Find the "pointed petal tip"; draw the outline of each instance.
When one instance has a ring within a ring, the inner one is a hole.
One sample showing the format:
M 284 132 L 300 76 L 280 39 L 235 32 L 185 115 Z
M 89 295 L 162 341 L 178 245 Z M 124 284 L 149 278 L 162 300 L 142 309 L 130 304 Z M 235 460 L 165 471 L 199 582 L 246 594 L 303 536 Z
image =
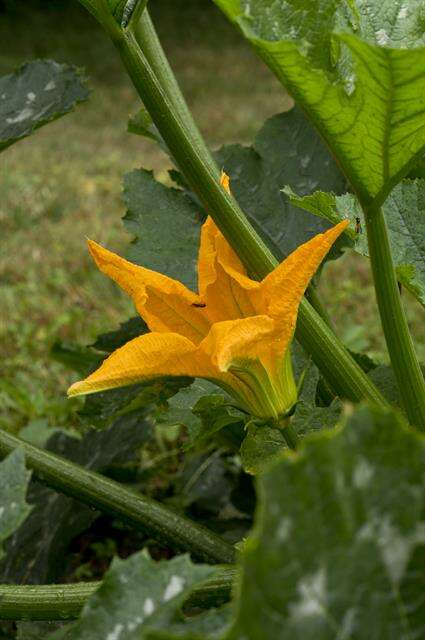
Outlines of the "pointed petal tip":
M 84 381 L 79 381 L 75 383 L 74 383 L 68 388 L 67 393 L 67 397 L 69 398 L 84 394 L 85 393 L 84 388 L 82 388 L 84 384 Z
M 336 228 L 340 228 L 341 230 L 342 231 L 346 229 L 349 225 L 350 224 L 350 220 L 348 219 L 344 219 L 336 225 Z
M 88 248 L 92 256 L 94 256 L 102 250 L 105 250 L 104 247 L 95 241 L 87 237 L 86 240 Z
M 350 220 L 344 219 L 326 231 L 322 234 L 321 234 L 324 239 L 328 241 L 331 246 L 337 239 L 345 230 L 350 224 Z M 315 236 L 318 238 L 320 237 L 320 233 L 319 236 Z
M 97 382 L 95 381 L 89 381 L 88 379 L 84 379 L 74 383 L 68 388 L 67 393 L 67 397 L 69 398 L 86 395 L 108 390 L 111 387 L 106 384 L 102 383 L 102 381 Z
M 221 171 L 220 178 L 220 184 L 229 194 L 230 192 L 230 178 L 228 174 L 222 169 Z

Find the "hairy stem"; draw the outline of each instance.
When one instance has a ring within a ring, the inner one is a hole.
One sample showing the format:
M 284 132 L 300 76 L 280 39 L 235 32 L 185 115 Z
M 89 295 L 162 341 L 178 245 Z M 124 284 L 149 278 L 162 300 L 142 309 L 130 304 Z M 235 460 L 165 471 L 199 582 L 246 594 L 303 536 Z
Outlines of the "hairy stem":
M 227 239 L 235 249 L 251 273 L 261 279 L 277 265 L 276 259 L 253 228 L 233 197 L 220 186 L 218 180 L 218 170 L 204 144 L 200 145 L 192 133 L 192 125 L 186 121 L 185 113 L 168 96 L 174 90 L 170 86 L 166 89 L 159 81 L 149 61 L 139 45 L 134 34 L 129 31 L 111 35 L 131 79 L 157 127 L 179 166 L 194 190 Z M 316 364 L 340 396 L 356 401 L 366 398 L 380 405 L 386 404 L 382 396 L 308 301 L 304 298 L 300 306 L 296 337 L 311 355 Z M 148 48 L 145 42 L 151 36 L 145 32 L 144 40 L 140 39 L 152 59 L 156 45 L 151 39 Z M 167 84 L 167 73 L 161 76 L 163 83 Z
M 418 428 L 425 431 L 425 381 L 417 358 L 402 304 L 391 253 L 387 229 L 382 209 L 364 206 L 368 238 L 369 253 L 371 262 L 377 301 L 384 333 L 391 362 L 405 410 L 410 422 Z
M 86 601 L 95 593 L 102 583 L 97 582 L 82 582 L 74 584 L 34 585 L 0 585 L 0 620 L 70 620 L 78 617 Z M 196 586 L 185 603 L 184 607 L 206 607 L 217 606 L 229 600 L 231 595 L 232 585 L 237 574 L 236 569 L 225 567 L 219 569 L 216 575 L 210 578 L 200 585 Z
M 143 496 L 100 474 L 90 471 L 61 457 L 33 446 L 0 429 L 0 456 L 3 457 L 19 447 L 24 449 L 27 466 L 34 471 L 37 480 L 63 493 L 100 510 L 113 515 L 137 529 L 148 532 L 158 540 L 164 542 L 173 548 L 191 552 L 198 558 L 213 563 L 233 563 L 235 556 L 234 548 L 208 529 L 165 507 L 158 502 Z

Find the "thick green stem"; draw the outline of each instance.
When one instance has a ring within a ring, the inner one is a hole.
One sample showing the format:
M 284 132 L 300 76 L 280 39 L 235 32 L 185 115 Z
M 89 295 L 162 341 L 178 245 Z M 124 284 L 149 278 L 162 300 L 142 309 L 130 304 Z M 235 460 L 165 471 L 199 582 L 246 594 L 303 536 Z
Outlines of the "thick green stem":
M 0 620 L 23 620 L 64 620 L 77 618 L 86 601 L 100 587 L 100 582 L 84 582 L 73 584 L 37 585 L 0 585 Z
M 310 284 L 306 291 L 306 297 L 309 302 L 317 313 L 319 314 L 333 332 L 334 328 L 331 318 L 323 304 L 315 286 Z
M 377 301 L 384 333 L 391 362 L 405 410 L 410 422 L 418 428 L 425 431 L 425 381 L 417 358 L 402 304 L 394 268 L 385 220 L 382 209 L 364 206 L 368 238 L 368 243 Z
M 210 161 L 214 171 L 217 171 L 214 160 L 197 126 L 189 109 L 160 42 L 149 14 L 148 10 L 145 10 L 135 30 L 135 37 L 159 83 L 166 94 L 176 113 L 178 113 L 190 133 L 192 140 L 198 145 L 199 151 L 206 160 Z M 317 291 L 311 284 L 307 289 L 306 296 L 313 307 L 333 330 L 331 319 L 323 306 Z
M 179 114 L 181 118 L 191 135 L 192 141 L 196 142 L 199 151 L 206 160 L 210 162 L 213 170 L 217 171 L 215 164 L 203 137 L 198 128 L 189 109 L 160 42 L 149 14 L 147 8 L 142 14 L 140 21 L 135 30 L 135 37 L 159 83 L 163 89 L 174 108 L 175 112 Z
M 118 517 L 124 522 L 136 528 L 151 534 L 158 540 L 164 542 L 173 548 L 191 552 L 197 557 L 212 563 L 233 563 L 235 556 L 234 548 L 208 529 L 178 514 L 155 501 L 139 494 L 104 476 L 86 469 L 61 457 L 33 446 L 0 429 L 0 456 L 3 457 L 19 447 L 24 449 L 27 466 L 33 470 L 38 480 L 59 491 L 91 506 Z
M 70 620 L 78 617 L 87 599 L 93 595 L 100 586 L 102 582 L 83 582 L 74 584 L 36 585 L 0 585 L 0 620 Z M 214 576 L 195 588 L 185 603 L 185 607 L 208 607 L 220 605 L 230 599 L 232 586 L 237 574 L 236 569 L 222 567 Z
M 286 424 L 278 424 L 278 428 L 280 428 L 282 432 L 284 438 L 289 448 L 295 451 L 298 447 L 298 437 L 296 432 L 291 423 L 287 421 Z
M 206 149 L 205 145 L 201 145 L 193 138 L 190 124 L 185 123 L 185 116 L 170 99 L 166 90 L 162 86 L 144 53 L 140 48 L 134 35 L 130 32 L 113 32 L 111 36 L 120 54 L 124 64 L 140 96 L 162 136 L 192 188 L 197 194 L 208 212 L 254 276 L 262 278 L 277 265 L 276 259 L 250 224 L 233 197 L 220 186 L 218 180 L 218 170 Z M 307 300 L 303 299 L 299 312 L 296 337 L 311 355 L 316 364 L 340 396 L 356 401 L 366 398 L 381 405 L 386 404 L 379 392 Z

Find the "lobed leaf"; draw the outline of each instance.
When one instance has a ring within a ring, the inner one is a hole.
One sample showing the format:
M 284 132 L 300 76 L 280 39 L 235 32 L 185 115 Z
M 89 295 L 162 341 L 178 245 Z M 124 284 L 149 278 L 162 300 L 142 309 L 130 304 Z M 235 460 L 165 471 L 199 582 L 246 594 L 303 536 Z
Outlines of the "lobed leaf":
M 270 67 L 318 129 L 360 198 L 366 202 L 376 199 L 380 204 L 392 188 L 423 153 L 425 146 L 425 57 L 422 3 L 415 0 L 356 0 L 349 2 L 341 0 L 213 0 L 238 27 L 257 52 Z
M 163 636 L 149 635 L 155 630 L 163 630 L 177 637 L 184 635 L 188 629 L 200 633 L 202 638 L 210 638 L 220 632 L 228 621 L 225 616 L 207 614 L 206 619 L 201 615 L 200 620 L 194 619 L 178 621 L 181 608 L 194 586 L 204 581 L 215 572 L 214 567 L 193 564 L 188 556 L 180 556 L 168 561 L 153 562 L 144 552 L 135 554 L 126 560 L 115 558 L 99 589 L 87 602 L 78 622 L 49 636 L 53 640 L 81 640 L 104 640 L 108 637 L 112 640 L 139 640 Z
M 296 107 L 287 112 L 279 114 L 267 120 L 258 133 L 251 148 L 236 144 L 222 147 L 216 154 L 217 161 L 231 177 L 231 189 L 253 224 L 280 260 L 315 235 L 329 229 L 330 225 L 296 209 L 281 190 L 286 184 L 290 184 L 294 190 L 306 195 L 319 188 L 341 193 L 346 189 L 346 183 L 339 169 L 316 132 L 303 113 Z M 337 248 L 330 253 L 334 257 L 338 254 L 339 242 Z
M 418 569 L 425 540 L 423 467 L 425 460 L 425 439 L 408 429 L 396 413 L 363 406 L 350 417 L 345 427 L 321 433 L 307 439 L 299 454 L 285 454 L 258 479 L 260 505 L 257 510 L 256 525 L 242 552 L 243 571 L 237 619 L 226 640 L 259 640 L 266 637 L 276 640 L 328 640 L 332 638 L 367 638 L 371 640 L 412 640 L 424 635 L 422 575 Z
M 12 453 L 4 460 L 0 464 L 0 560 L 4 555 L 3 549 L 1 543 L 12 535 L 26 519 L 32 509 L 26 501 L 26 494 L 31 473 L 25 469 L 25 456 L 23 450 L 19 449 Z
M 32 133 L 38 128 L 68 113 L 74 109 L 75 105 L 87 99 L 89 92 L 85 85 L 86 81 L 81 71 L 74 67 L 49 60 L 35 60 L 23 65 L 14 73 L 0 78 L 0 151 Z
M 417 179 L 415 180 L 405 180 L 395 187 L 383 205 L 383 209 L 387 224 L 393 260 L 395 265 L 398 281 L 414 295 L 421 304 L 425 306 L 425 180 Z M 284 189 L 293 204 L 316 215 L 324 218 L 335 224 L 344 218 L 348 218 L 353 222 L 346 232 L 353 242 L 354 250 L 361 255 L 368 256 L 367 236 L 365 231 L 364 215 L 359 203 L 353 195 L 349 194 L 337 196 L 331 193 L 317 192 L 309 196 L 299 197 L 288 189 Z M 356 233 L 356 217 L 360 220 L 362 232 Z
M 195 291 L 197 286 L 196 269 L 201 217 L 200 209 L 183 191 L 166 187 L 155 180 L 152 172 L 141 169 L 127 174 L 124 179 L 124 198 L 128 211 L 124 218 L 124 223 L 128 231 L 136 237 L 129 248 L 128 256 L 130 260 L 179 280 Z

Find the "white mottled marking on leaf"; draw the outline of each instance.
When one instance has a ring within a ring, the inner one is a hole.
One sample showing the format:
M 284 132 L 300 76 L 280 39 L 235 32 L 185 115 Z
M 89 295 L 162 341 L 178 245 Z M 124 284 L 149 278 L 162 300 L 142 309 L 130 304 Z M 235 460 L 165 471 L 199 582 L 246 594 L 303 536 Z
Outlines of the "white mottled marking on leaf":
M 297 589 L 299 596 L 299 601 L 289 606 L 289 612 L 291 617 L 297 620 L 307 617 L 317 615 L 323 616 L 325 611 L 326 587 L 326 575 L 323 568 L 318 570 L 315 574 L 310 575 L 302 579 L 298 582 Z
M 280 521 L 276 533 L 276 537 L 279 542 L 285 542 L 289 538 L 292 527 L 292 520 L 287 517 L 283 517 Z
M 36 96 L 37 95 L 33 92 L 29 92 L 28 94 L 27 92 L 27 98 L 28 102 L 33 102 L 35 100 Z
M 346 488 L 346 484 L 345 479 L 343 474 L 342 474 L 339 470 L 335 472 L 335 484 L 338 491 L 338 492 L 342 493 L 344 492 Z
M 366 459 L 361 458 L 356 465 L 354 469 L 352 481 L 354 486 L 359 489 L 364 489 L 369 485 L 372 478 L 374 474 L 374 470 L 372 466 L 368 463 Z
M 355 622 L 356 610 L 355 608 L 351 608 L 346 611 L 342 620 L 341 625 L 338 631 L 338 635 L 336 636 L 335 640 L 349 640 L 353 637 Z
M 180 576 L 173 575 L 170 580 L 164 592 L 163 598 L 164 602 L 168 601 L 176 596 L 183 590 L 185 582 L 183 578 L 179 577 Z
M 397 18 L 399 19 L 405 19 L 408 13 L 408 6 L 406 5 L 402 5 L 400 9 Z
M 127 630 L 131 632 L 133 631 L 139 626 L 143 623 L 143 618 L 139 616 L 134 619 L 134 621 L 129 622 L 127 625 Z
M 150 615 L 154 612 L 155 608 L 155 606 L 153 600 L 150 598 L 146 598 L 146 599 L 143 606 L 143 610 L 146 615 Z
M 425 523 L 422 522 L 417 524 L 416 528 L 411 535 L 404 535 L 390 522 L 389 518 L 385 518 L 381 523 L 378 533 L 378 542 L 386 568 L 393 582 L 398 584 L 403 576 L 413 548 L 419 543 L 425 543 Z
M 375 531 L 375 529 L 373 523 L 368 522 L 363 525 L 359 530 L 357 534 L 357 537 L 361 540 L 369 540 L 374 539 Z
M 1 518 L 5 510 L 5 509 L 4 507 L 0 507 L 0 518 Z
M 359 540 L 370 541 L 375 541 L 381 553 L 383 562 L 390 578 L 394 584 L 398 584 L 403 576 L 413 550 L 417 544 L 425 543 L 425 522 L 421 522 L 417 524 L 415 529 L 408 535 L 403 534 L 391 521 L 390 517 L 383 515 L 376 516 L 369 522 L 362 526 L 357 535 Z
M 45 85 L 44 90 L 45 91 L 49 91 L 53 90 L 56 86 L 56 83 L 52 80 Z
M 310 161 L 310 156 L 308 155 L 304 156 L 301 156 L 300 161 L 300 165 L 301 163 L 302 168 L 306 168 L 308 165 Z
M 116 624 L 113 630 L 107 635 L 105 640 L 119 640 L 120 637 L 124 629 L 124 625 L 120 623 Z
M 350 96 L 354 93 L 356 86 L 356 76 L 354 73 L 350 73 L 345 79 L 344 84 L 345 90 L 348 96 Z
M 387 33 L 384 29 L 379 29 L 375 34 L 377 43 L 382 46 L 386 45 L 389 41 L 389 37 Z
M 21 122 L 30 118 L 33 114 L 33 109 L 29 107 L 24 107 L 21 112 L 18 113 L 16 117 L 10 118 L 6 118 L 7 123 L 12 124 Z

